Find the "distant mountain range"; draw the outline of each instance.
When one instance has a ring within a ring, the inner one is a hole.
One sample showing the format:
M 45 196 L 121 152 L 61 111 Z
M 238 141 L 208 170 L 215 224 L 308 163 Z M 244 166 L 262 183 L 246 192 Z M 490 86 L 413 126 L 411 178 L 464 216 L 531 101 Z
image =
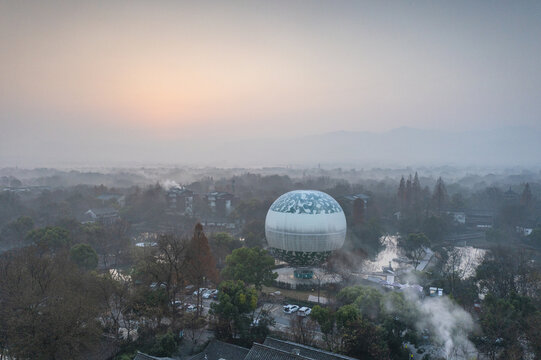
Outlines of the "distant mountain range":
M 40 143 L 25 146 L 20 144 L 0 147 L 0 166 L 42 167 L 49 166 L 113 166 L 128 164 L 135 166 L 169 164 L 196 166 L 239 167 L 291 166 L 308 167 L 326 166 L 364 168 L 386 167 L 391 168 L 448 165 L 462 167 L 468 166 L 491 167 L 541 167 L 541 128 L 512 127 L 474 131 L 459 131 L 427 130 L 404 127 L 381 133 L 341 131 L 309 136 L 293 136 L 284 129 L 284 137 L 267 138 L 257 137 L 234 141 L 228 135 L 212 140 L 203 135 L 189 139 L 160 141 L 149 137 L 133 138 L 129 136 L 110 138 L 94 135 L 83 139 L 64 137 L 60 141 Z
M 219 158 L 229 164 L 236 163 L 244 165 L 262 164 L 267 165 L 303 165 L 332 164 L 375 166 L 434 165 L 517 166 L 541 166 L 541 130 L 523 127 L 513 127 L 491 130 L 451 132 L 435 130 L 424 130 L 412 128 L 400 128 L 381 133 L 340 131 L 318 135 L 285 139 L 270 139 L 248 140 L 233 143 L 215 144 L 198 154 L 201 161 L 210 160 L 205 153 L 213 154 L 215 159 Z

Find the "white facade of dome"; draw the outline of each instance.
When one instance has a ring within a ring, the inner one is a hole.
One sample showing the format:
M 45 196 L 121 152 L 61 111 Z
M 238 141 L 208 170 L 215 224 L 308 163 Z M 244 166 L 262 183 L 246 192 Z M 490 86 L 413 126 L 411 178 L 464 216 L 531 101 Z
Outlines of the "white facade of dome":
M 271 206 L 266 217 L 265 227 L 266 237 L 269 247 L 283 252 L 294 253 L 327 253 L 341 248 L 344 242 L 346 233 L 346 219 L 343 211 L 339 204 L 329 195 L 320 191 L 308 190 L 299 190 L 286 193 L 279 197 Z

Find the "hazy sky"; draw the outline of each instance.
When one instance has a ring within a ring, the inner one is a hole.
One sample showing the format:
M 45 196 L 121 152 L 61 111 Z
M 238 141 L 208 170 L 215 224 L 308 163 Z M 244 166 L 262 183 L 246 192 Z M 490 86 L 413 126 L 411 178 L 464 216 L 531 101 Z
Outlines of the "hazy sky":
M 111 152 L 137 146 L 137 142 L 180 141 L 197 137 L 208 140 L 224 134 L 231 138 L 288 136 L 292 137 L 335 131 L 384 131 L 403 126 L 450 130 L 523 125 L 540 128 L 541 118 L 541 1 L 214 1 L 0 1 L 0 159 L 53 158 L 67 154 L 86 154 L 96 147 L 107 147 Z

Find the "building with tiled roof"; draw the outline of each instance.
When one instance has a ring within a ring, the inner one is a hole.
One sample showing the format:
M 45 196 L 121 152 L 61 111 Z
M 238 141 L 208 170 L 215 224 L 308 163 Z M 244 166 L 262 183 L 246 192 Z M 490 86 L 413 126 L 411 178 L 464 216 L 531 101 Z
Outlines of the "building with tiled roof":
M 243 360 L 250 350 L 246 348 L 216 340 L 212 340 L 202 352 L 187 359 L 192 360 Z
M 153 356 L 139 352 L 138 351 L 134 359 L 135 360 L 174 360 L 173 358 L 167 357 L 159 357 Z
M 356 360 L 350 357 L 326 351 L 312 347 L 288 341 L 276 339 L 277 338 L 267 337 L 264 342 L 263 345 L 289 353 L 297 353 L 302 356 L 308 359 L 315 360 Z
M 254 343 L 250 349 L 245 348 L 215 340 L 211 341 L 204 351 L 188 359 L 191 360 L 355 360 L 354 358 L 326 351 L 312 347 L 288 341 L 281 340 L 270 337 L 267 337 L 263 344 Z

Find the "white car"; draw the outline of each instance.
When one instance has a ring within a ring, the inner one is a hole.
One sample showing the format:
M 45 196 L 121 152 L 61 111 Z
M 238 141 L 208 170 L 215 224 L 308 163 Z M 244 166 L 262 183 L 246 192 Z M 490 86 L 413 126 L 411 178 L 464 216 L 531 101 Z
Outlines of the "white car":
M 307 307 L 300 307 L 302 308 L 298 309 L 297 315 L 300 316 L 308 316 L 311 312 L 311 308 Z
M 208 288 L 199 288 L 199 290 L 195 290 L 193 293 L 194 296 L 197 296 L 198 294 L 198 292 L 202 294 L 208 290 Z
M 288 304 L 283 307 L 283 311 L 286 313 L 293 313 L 299 310 L 299 306 L 297 305 Z
M 196 311 L 197 307 L 196 305 L 190 304 L 186 304 L 187 306 L 186 305 L 185 309 L 187 312 L 191 312 Z
M 212 290 L 209 289 L 202 293 L 202 297 L 205 299 L 209 299 L 212 295 Z

